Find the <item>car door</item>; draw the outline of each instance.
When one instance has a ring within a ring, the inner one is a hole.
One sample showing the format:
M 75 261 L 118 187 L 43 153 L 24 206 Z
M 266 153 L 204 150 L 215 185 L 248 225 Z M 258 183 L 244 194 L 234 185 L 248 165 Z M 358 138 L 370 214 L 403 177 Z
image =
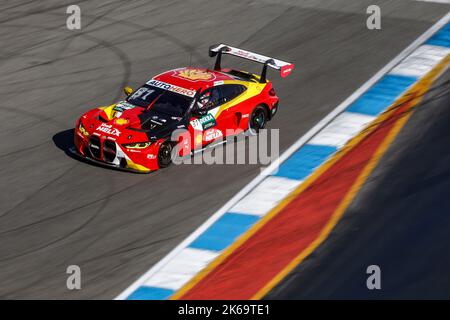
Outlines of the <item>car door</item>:
M 193 129 L 191 134 L 194 140 L 193 142 L 195 147 L 204 146 L 224 137 L 227 135 L 227 129 L 236 130 L 236 116 L 233 109 L 233 100 L 236 98 L 246 90 L 245 86 L 237 84 L 222 84 L 224 85 L 215 86 L 208 89 L 201 93 L 201 96 L 209 94 L 209 99 L 208 104 L 206 107 L 207 112 L 204 116 L 190 120 L 190 125 Z
M 237 114 L 239 111 L 239 105 L 235 103 L 238 102 L 237 99 L 246 89 L 245 85 L 237 84 L 225 84 L 220 86 L 221 98 L 220 104 L 218 109 L 215 114 L 217 125 L 217 129 L 221 131 L 224 136 L 230 135 L 234 135 L 238 126 L 238 119 Z

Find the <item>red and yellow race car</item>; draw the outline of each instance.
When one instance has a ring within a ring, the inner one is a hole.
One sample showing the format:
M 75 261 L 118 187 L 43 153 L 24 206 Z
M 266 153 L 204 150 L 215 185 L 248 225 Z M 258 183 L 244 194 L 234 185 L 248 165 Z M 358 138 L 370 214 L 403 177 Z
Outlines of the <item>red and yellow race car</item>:
M 234 135 L 247 131 L 256 135 L 277 112 L 279 100 L 270 82 L 266 79 L 267 67 L 279 70 L 282 77 L 288 76 L 294 68 L 293 64 L 222 44 L 210 46 L 209 55 L 216 58 L 214 70 L 189 67 L 171 70 L 154 77 L 136 90 L 129 87 L 124 88 L 126 99 L 110 106 L 98 107 L 87 112 L 78 119 L 75 129 L 74 140 L 76 153 L 82 157 L 101 164 L 121 169 L 140 172 L 149 172 L 168 166 L 171 162 L 175 146 L 179 156 L 186 156 L 230 135 Z M 220 67 L 223 54 L 228 54 L 264 64 L 261 75 Z

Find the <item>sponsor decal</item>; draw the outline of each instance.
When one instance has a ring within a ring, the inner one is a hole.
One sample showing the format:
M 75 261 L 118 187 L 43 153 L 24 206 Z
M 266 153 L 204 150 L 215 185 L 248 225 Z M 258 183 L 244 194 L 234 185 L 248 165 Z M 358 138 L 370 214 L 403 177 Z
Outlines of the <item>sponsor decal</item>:
M 192 81 L 205 80 L 211 80 L 215 79 L 215 75 L 211 72 L 205 70 L 193 68 L 188 68 L 184 69 L 175 71 L 174 76 L 188 80 Z
M 190 123 L 194 129 L 199 130 L 205 130 L 215 126 L 216 125 L 216 121 L 213 115 L 209 113 L 202 117 L 203 118 L 196 119 L 190 122 Z
M 234 48 L 230 50 L 232 53 L 240 57 L 246 58 L 252 60 L 262 63 L 271 58 L 265 56 L 247 51 L 241 49 L 235 48 Z
M 157 80 L 151 79 L 145 84 L 152 86 L 183 95 L 191 97 L 194 97 L 196 92 L 195 91 L 184 88 L 183 88 Z
M 118 118 L 114 121 L 116 125 L 125 125 L 129 123 L 129 120 L 127 119 L 122 118 Z
M 190 123 L 194 130 L 203 130 L 202 126 L 201 125 L 199 120 L 197 119 L 194 120 L 190 122 Z
M 215 118 L 210 114 L 209 113 L 203 117 L 199 119 L 199 121 L 203 128 L 205 130 L 209 128 L 214 127 L 216 124 Z
M 208 142 L 214 140 L 215 140 L 223 136 L 222 132 L 220 130 L 214 129 L 212 129 L 205 132 L 205 138 L 204 140 Z
M 283 78 L 287 76 L 291 73 L 293 69 L 293 65 L 291 64 L 287 65 L 286 65 L 282 67 L 281 66 L 280 74 L 282 78 L 283 76 Z
M 197 136 L 196 134 L 195 141 L 196 145 L 198 145 L 202 143 L 202 138 L 203 140 L 202 134 L 198 134 Z
M 115 136 L 119 137 L 121 133 L 118 129 L 114 128 L 113 127 L 112 125 L 104 123 L 103 123 L 99 126 L 98 126 L 96 130 L 99 131 L 100 131 L 109 135 Z
M 122 112 L 126 110 L 135 108 L 135 106 L 134 105 L 129 103 L 125 101 L 121 101 L 115 105 L 113 108 L 114 111 Z
M 147 156 L 147 160 L 148 159 L 152 160 L 156 158 L 156 155 L 152 154 L 148 154 Z
M 224 83 L 224 81 L 222 80 L 218 81 L 215 81 L 213 85 L 216 86 L 225 84 Z

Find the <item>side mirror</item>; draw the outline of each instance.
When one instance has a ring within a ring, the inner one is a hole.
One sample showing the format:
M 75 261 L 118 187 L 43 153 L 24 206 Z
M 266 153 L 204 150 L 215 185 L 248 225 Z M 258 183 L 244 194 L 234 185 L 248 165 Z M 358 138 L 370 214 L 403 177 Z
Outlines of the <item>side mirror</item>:
M 128 96 L 132 94 L 133 93 L 133 89 L 131 87 L 127 86 L 123 89 L 123 90 L 126 96 Z
M 208 112 L 207 110 L 203 109 L 196 109 L 192 111 L 192 115 L 196 117 L 201 117 L 207 114 Z

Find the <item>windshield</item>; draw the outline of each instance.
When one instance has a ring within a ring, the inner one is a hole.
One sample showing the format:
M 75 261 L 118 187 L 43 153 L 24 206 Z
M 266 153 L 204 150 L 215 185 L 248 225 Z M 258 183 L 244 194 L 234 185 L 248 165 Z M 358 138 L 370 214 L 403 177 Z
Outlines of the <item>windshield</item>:
M 151 110 L 167 114 L 173 116 L 180 117 L 184 115 L 192 102 L 192 98 L 174 92 L 151 86 L 145 85 L 137 90 L 127 98 L 127 102 L 141 107 L 146 108 L 153 103 Z

